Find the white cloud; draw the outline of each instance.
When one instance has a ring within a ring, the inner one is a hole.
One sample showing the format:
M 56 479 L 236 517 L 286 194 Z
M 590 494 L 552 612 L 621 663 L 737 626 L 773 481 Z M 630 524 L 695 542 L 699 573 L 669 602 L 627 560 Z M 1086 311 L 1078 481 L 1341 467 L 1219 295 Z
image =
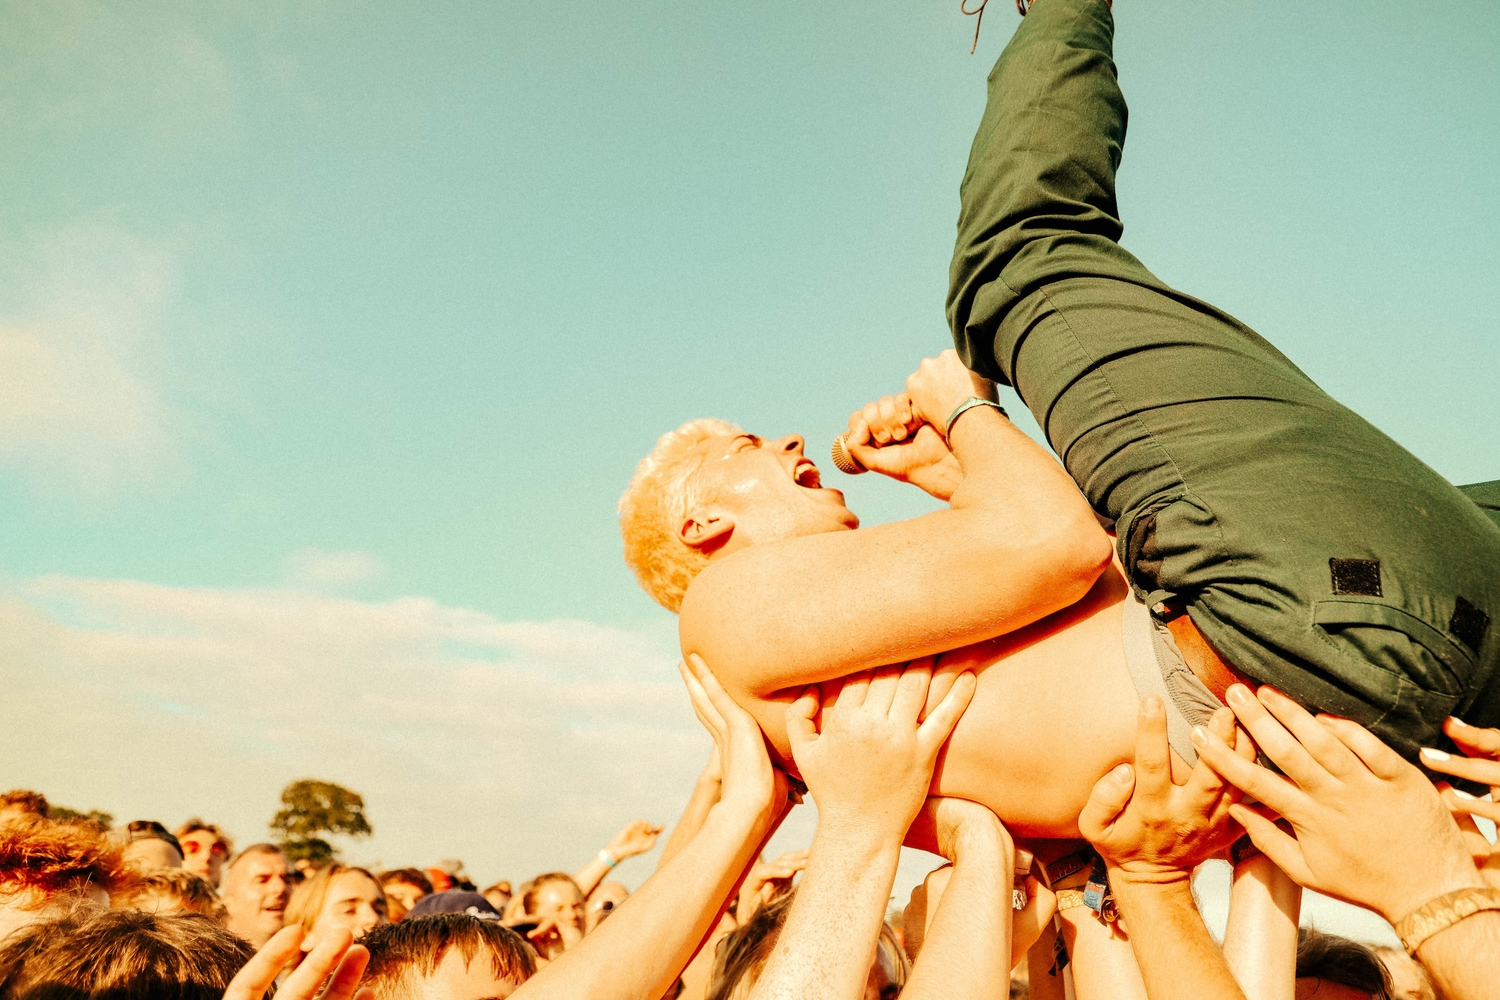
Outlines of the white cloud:
M 580 622 L 508 622 L 420 597 L 371 603 L 287 590 L 213 590 L 51 576 L 28 581 L 0 599 L 0 690 L 4 690 L 7 736 L 0 786 L 35 786 L 67 805 L 108 809 L 120 818 L 153 817 L 172 824 L 194 813 L 226 823 L 242 842 L 263 837 L 282 785 L 308 775 L 341 782 L 365 794 L 376 837 L 348 848 L 352 858 L 407 865 L 460 855 L 478 877 L 516 877 L 583 864 L 623 823 L 638 816 L 671 823 L 682 807 L 709 745 L 682 691 L 669 641 Z
M 0 254 L 9 264 L 0 279 L 0 462 L 17 467 L 32 480 L 49 486 L 74 485 L 92 493 L 110 492 L 127 483 L 154 480 L 177 462 L 173 428 L 178 419 L 148 375 L 157 346 L 157 329 L 173 285 L 175 270 L 171 255 L 111 225 L 79 224 L 0 243 Z
M 285 561 L 285 580 L 288 585 L 313 589 L 340 588 L 379 580 L 384 574 L 384 567 L 380 559 L 372 553 L 361 551 L 326 551 L 314 548 L 305 548 L 292 553 Z

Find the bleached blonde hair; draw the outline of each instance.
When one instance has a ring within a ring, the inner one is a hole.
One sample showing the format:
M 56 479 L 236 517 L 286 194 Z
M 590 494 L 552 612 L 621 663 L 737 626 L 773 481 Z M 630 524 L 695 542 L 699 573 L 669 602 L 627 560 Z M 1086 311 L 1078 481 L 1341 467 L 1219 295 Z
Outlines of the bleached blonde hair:
M 645 591 L 660 604 L 676 614 L 691 582 L 708 563 L 709 557 L 681 542 L 677 535 L 681 523 L 700 498 L 691 481 L 703 458 L 695 452 L 702 443 L 716 437 L 742 435 L 742 428 L 717 418 L 695 419 L 660 437 L 651 452 L 641 460 L 618 506 L 625 560 Z

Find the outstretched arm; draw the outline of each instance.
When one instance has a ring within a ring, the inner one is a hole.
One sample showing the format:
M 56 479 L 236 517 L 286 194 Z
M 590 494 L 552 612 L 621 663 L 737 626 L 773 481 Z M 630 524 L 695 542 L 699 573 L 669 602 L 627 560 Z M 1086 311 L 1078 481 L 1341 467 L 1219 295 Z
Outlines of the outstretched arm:
M 710 930 L 741 877 L 784 812 L 787 791 L 784 778 L 771 766 L 759 728 L 728 696 L 701 662 L 682 669 L 695 709 L 719 746 L 723 769 L 722 795 L 689 845 L 654 873 L 610 918 L 512 994 L 513 1000 L 657 1000 L 667 993 Z
M 1301 889 L 1265 855 L 1253 850 L 1252 855 L 1241 860 L 1234 868 L 1227 925 L 1222 950 L 1231 970 L 1248 1000 L 1294 1000 Z
M 947 651 L 1018 629 L 1081 599 L 1110 562 L 1113 547 L 1071 477 L 1051 455 L 989 406 L 967 410 L 953 425 L 947 441 L 964 475 L 948 509 L 873 528 L 808 535 L 749 547 L 715 559 L 692 584 L 682 605 L 680 631 L 684 653 L 702 653 L 731 691 L 762 698 L 788 688 L 840 678 L 865 669 Z M 945 431 L 948 414 L 975 390 L 969 373 L 951 350 L 927 362 L 907 381 L 912 403 L 932 428 Z

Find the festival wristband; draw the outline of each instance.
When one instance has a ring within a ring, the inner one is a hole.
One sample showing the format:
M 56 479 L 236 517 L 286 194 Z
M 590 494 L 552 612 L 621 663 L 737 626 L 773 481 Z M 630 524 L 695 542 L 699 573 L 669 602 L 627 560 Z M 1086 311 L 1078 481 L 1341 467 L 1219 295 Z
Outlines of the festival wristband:
M 997 402 L 975 396 L 971 396 L 959 404 L 950 415 L 946 423 L 944 434 L 945 439 L 951 436 L 951 430 L 954 424 L 961 415 L 978 406 L 992 407 L 1008 419 L 1008 415 L 1004 408 Z
M 618 865 L 619 861 L 613 857 L 607 848 L 601 850 L 598 855 L 598 859 L 606 864 L 609 869 L 612 869 Z
M 1396 923 L 1395 930 L 1409 954 L 1415 955 L 1418 948 L 1430 937 L 1479 912 L 1500 911 L 1500 889 L 1471 887 L 1457 890 L 1437 897 Z

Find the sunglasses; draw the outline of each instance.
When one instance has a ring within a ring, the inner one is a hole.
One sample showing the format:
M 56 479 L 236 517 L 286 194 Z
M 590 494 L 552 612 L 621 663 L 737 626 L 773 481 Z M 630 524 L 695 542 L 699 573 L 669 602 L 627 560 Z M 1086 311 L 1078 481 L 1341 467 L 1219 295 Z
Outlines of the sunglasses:
M 182 845 L 187 854 L 195 855 L 206 850 L 213 856 L 222 857 L 227 856 L 227 849 L 221 841 L 216 840 L 206 846 L 200 842 L 193 840 L 184 840 Z

